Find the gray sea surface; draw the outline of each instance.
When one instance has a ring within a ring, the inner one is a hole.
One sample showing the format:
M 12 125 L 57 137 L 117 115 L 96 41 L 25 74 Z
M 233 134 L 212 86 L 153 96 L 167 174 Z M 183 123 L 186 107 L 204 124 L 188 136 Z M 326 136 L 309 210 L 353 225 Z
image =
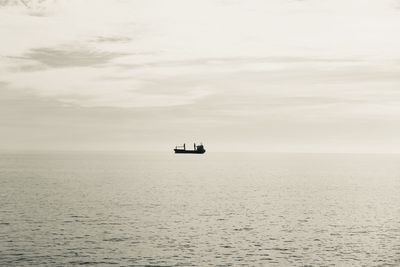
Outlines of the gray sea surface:
M 324 154 L 208 153 L 201 155 L 175 155 L 171 153 L 103 153 L 0 154 L 0 266 L 69 266 L 73 265 L 124 266 L 389 266 L 400 266 L 400 155 Z

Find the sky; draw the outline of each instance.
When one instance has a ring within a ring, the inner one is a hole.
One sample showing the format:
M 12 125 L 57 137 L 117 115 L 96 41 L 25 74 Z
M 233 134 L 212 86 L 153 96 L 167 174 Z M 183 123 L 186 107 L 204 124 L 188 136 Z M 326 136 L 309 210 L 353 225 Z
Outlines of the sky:
M 400 153 L 400 0 L 390 0 L 158 0 L 43 0 L 31 1 L 0 0 L 0 150 L 85 150 L 168 151 L 181 143 L 204 142 L 207 151 L 331 152 L 340 153 Z

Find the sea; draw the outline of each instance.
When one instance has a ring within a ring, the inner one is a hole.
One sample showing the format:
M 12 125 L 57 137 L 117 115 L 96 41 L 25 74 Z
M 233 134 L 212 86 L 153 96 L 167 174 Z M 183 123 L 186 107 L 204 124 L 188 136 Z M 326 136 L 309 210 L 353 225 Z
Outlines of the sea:
M 175 155 L 169 152 L 90 152 L 0 153 L 0 266 L 73 266 L 77 265 L 100 266 L 400 266 L 400 154 L 336 154 L 236 153 L 208 152 L 202 155 Z

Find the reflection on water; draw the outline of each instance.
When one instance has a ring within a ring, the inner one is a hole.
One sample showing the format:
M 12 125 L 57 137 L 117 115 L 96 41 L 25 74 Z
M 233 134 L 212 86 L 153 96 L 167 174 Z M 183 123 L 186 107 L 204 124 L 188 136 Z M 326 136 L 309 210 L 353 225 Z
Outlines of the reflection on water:
M 0 266 L 97 264 L 101 265 L 160 266 L 275 265 L 280 266 L 363 265 L 367 266 L 400 265 L 400 155 L 365 155 L 271 154 L 255 153 L 235 154 L 209 153 L 204 155 L 142 154 L 106 154 L 0 155 Z

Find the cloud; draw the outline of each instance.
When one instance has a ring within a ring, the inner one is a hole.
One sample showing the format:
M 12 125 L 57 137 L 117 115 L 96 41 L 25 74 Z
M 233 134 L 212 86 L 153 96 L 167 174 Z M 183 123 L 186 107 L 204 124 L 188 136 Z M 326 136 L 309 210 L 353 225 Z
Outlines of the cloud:
M 13 82 L 9 84 L 12 88 L 29 90 L 40 96 L 55 99 L 60 102 L 85 107 L 115 107 L 119 108 L 146 107 L 185 105 L 192 103 L 198 99 L 210 94 L 209 90 L 204 89 L 194 86 L 173 88 L 171 84 L 163 84 L 162 79 L 154 77 L 151 82 L 142 79 L 134 76 L 126 79 L 105 79 L 101 77 L 113 76 L 119 72 L 117 69 L 109 68 L 93 68 L 93 66 L 74 66 L 76 67 L 63 68 L 55 67 L 44 70 L 32 72 L 20 72 L 9 75 L 9 79 Z
M 308 63 L 341 63 L 341 64 L 362 62 L 360 61 L 362 60 L 349 58 L 348 59 L 334 58 L 300 57 L 291 56 L 283 57 L 285 56 L 277 57 L 272 56 L 268 57 L 215 57 L 209 58 L 205 57 L 197 58 L 190 58 L 183 60 L 170 60 L 152 61 L 134 64 L 130 63 L 123 63 L 116 62 L 117 65 L 126 69 L 147 68 L 168 67 L 189 67 L 208 66 L 206 67 L 215 66 L 219 67 L 230 66 L 237 66 L 261 64 L 265 65 L 265 66 L 273 64 L 285 64 Z
M 104 43 L 124 42 L 128 42 L 132 40 L 132 39 L 128 37 L 118 36 L 99 36 L 93 40 L 93 42 Z
M 46 66 L 56 68 L 70 67 L 89 66 L 95 66 L 107 63 L 113 59 L 125 55 L 121 53 L 104 52 L 100 51 L 94 51 L 83 47 L 79 48 L 67 48 L 34 48 L 25 54 L 24 53 L 24 58 L 29 59 L 27 60 L 35 61 Z

